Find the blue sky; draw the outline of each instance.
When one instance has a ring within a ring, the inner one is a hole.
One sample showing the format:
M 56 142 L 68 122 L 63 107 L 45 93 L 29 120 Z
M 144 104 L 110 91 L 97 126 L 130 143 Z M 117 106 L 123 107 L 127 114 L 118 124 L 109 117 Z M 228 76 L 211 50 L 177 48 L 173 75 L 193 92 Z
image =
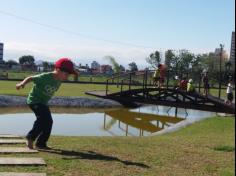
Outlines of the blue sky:
M 167 49 L 186 49 L 194 53 L 203 53 L 213 51 L 221 43 L 225 45 L 225 49 L 229 52 L 230 48 L 231 33 L 235 28 L 235 0 L 39 0 L 0 0 L 0 42 L 5 43 L 4 59 L 18 59 L 21 55 L 30 54 L 34 55 L 37 60 L 55 61 L 58 57 L 70 57 L 77 63 L 91 63 L 94 59 L 102 63 L 106 63 L 104 56 L 109 55 L 113 56 L 122 64 L 127 67 L 128 63 L 135 61 L 139 67 L 144 67 L 147 65 L 145 59 L 148 55 L 158 49 L 163 52 Z

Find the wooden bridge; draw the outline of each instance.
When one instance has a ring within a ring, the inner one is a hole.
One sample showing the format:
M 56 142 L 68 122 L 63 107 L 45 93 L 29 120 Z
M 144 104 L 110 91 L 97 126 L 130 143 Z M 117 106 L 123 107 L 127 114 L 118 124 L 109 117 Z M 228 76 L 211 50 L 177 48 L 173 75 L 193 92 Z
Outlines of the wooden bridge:
M 146 71 L 142 73 L 136 72 L 132 72 L 125 74 L 117 76 L 107 80 L 106 89 L 101 91 L 101 90 L 90 91 L 86 92 L 86 94 L 102 98 L 114 100 L 119 102 L 125 106 L 132 107 L 136 107 L 142 104 L 147 104 L 160 105 L 179 108 L 192 109 L 215 112 L 224 113 L 235 114 L 235 104 L 229 105 L 225 104 L 224 100 L 218 97 L 215 97 L 211 95 L 205 96 L 200 93 L 201 87 L 201 82 L 202 81 L 198 80 L 198 90 L 193 93 L 189 93 L 183 90 L 178 89 L 174 89 L 169 83 L 170 81 L 168 76 L 164 87 L 160 88 L 155 88 L 152 83 L 152 72 Z

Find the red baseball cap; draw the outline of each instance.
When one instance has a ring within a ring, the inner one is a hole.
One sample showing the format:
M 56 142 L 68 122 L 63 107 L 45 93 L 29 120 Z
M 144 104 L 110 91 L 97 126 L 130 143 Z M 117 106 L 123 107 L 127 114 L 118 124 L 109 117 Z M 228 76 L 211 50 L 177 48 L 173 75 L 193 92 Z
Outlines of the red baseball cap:
M 70 59 L 66 58 L 61 58 L 55 62 L 55 68 L 59 68 L 61 70 L 70 73 L 68 74 L 73 74 L 77 75 L 77 73 L 74 69 L 74 65 L 72 61 Z

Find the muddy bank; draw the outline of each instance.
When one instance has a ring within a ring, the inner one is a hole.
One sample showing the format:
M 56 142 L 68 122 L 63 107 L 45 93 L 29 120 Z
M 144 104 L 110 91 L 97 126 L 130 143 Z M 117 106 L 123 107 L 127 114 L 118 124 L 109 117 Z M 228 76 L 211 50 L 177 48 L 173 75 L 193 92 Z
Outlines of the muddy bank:
M 91 108 L 103 108 L 122 107 L 120 106 L 122 105 L 117 102 L 110 100 L 94 98 L 74 97 L 54 97 L 48 102 L 49 106 L 55 106 L 72 107 Z M 16 96 L 4 95 L 0 95 L 0 107 L 6 107 L 23 106 L 27 106 L 26 101 L 27 98 L 26 97 Z

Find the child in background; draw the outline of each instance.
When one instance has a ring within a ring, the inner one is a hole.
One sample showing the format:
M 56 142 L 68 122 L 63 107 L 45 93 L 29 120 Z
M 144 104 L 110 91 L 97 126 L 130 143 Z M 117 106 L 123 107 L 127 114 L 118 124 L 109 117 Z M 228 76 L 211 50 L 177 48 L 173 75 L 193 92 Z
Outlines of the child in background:
M 179 77 L 177 76 L 174 77 L 173 88 L 175 89 L 179 89 L 180 84 Z
M 27 98 L 27 104 L 35 114 L 36 118 L 32 130 L 30 130 L 26 137 L 27 141 L 27 145 L 29 149 L 33 149 L 33 141 L 37 140 L 35 145 L 37 149 L 51 149 L 47 146 L 47 142 L 50 136 L 53 122 L 50 110 L 47 104 L 53 95 L 59 88 L 62 80 L 67 80 L 69 75 L 74 74 L 77 78 L 78 74 L 74 69 L 73 63 L 70 59 L 66 58 L 60 58 L 55 64 L 55 68 L 53 72 L 44 73 L 34 76 L 30 76 L 26 78 L 21 82 L 15 85 L 17 90 L 26 87 L 24 86 L 30 82 L 33 82 L 33 87 Z
M 209 87 L 210 89 L 209 83 L 208 72 L 205 72 L 202 78 L 203 85 L 204 89 L 204 95 L 207 97 L 209 93 Z
M 226 104 L 230 105 L 231 107 L 232 103 L 233 99 L 234 99 L 233 94 L 233 88 L 232 81 L 230 80 L 227 87 L 226 94 L 227 92 L 227 97 Z
M 163 87 L 165 81 L 166 73 L 167 70 L 166 65 L 162 64 L 159 64 L 158 67 L 160 69 L 160 73 L 159 86 L 160 88 L 164 88 Z
M 187 91 L 187 86 L 188 82 L 186 77 L 182 77 L 184 78 L 180 81 L 180 89 L 186 91 Z
M 153 77 L 153 83 L 154 87 L 159 87 L 160 73 L 160 71 L 159 66 L 155 71 Z
M 192 93 L 196 92 L 195 91 L 195 88 L 193 84 L 193 80 L 191 79 L 189 79 L 189 81 L 187 85 L 187 92 Z

